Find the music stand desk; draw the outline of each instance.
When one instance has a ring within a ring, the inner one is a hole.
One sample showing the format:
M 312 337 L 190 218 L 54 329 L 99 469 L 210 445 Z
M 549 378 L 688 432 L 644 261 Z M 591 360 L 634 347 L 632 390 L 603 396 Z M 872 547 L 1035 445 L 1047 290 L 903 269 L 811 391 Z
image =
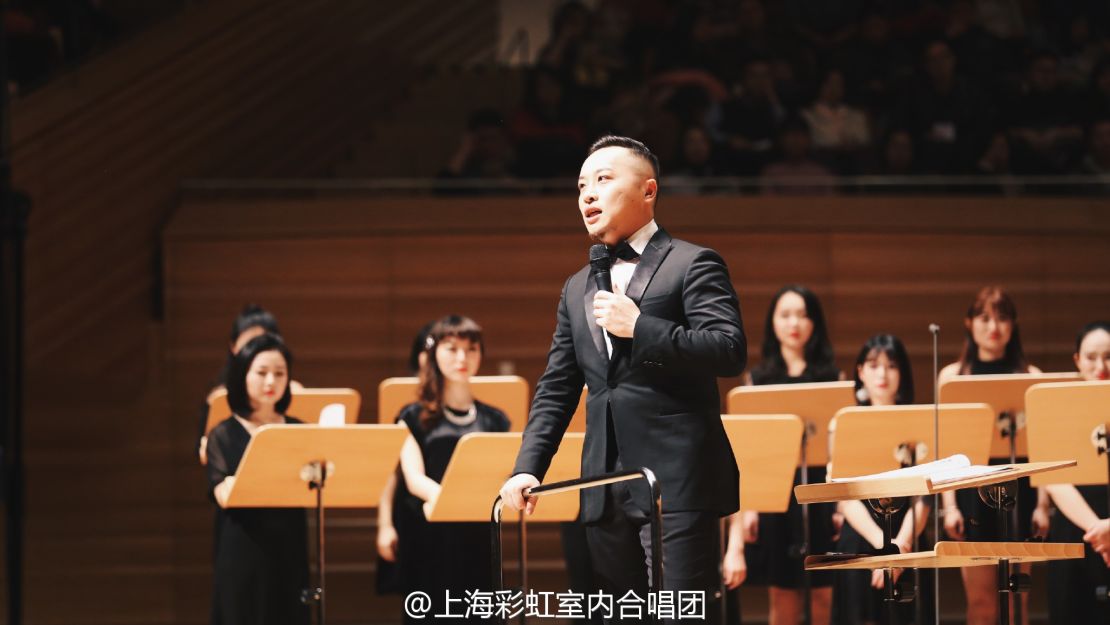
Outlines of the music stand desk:
M 1031 486 L 1042 486 L 1050 484 L 1106 485 L 1108 480 L 1108 457 L 1098 452 L 1094 444 L 1099 436 L 1097 431 L 1100 427 L 1104 431 L 1110 420 L 1110 381 L 1078 382 L 1038 384 L 1030 387 L 1026 393 L 1027 428 L 1030 436 L 1028 451 L 1031 460 L 1048 460 L 1073 457 L 1078 462 L 1076 467 L 1039 475 L 1031 479 Z
M 361 400 L 360 394 L 356 390 L 348 388 L 304 388 L 292 392 L 292 400 L 286 413 L 299 419 L 306 424 L 318 423 L 322 411 L 327 405 L 340 404 L 344 406 L 346 424 L 357 423 Z M 232 414 L 227 398 L 227 389 L 220 389 L 214 393 L 210 399 L 205 432 L 206 436 L 217 425 Z
M 723 424 L 741 473 L 740 488 L 741 509 L 758 512 L 773 513 L 784 513 L 789 505 L 794 474 L 797 464 L 797 454 L 783 453 L 783 450 L 798 449 L 802 438 L 803 424 L 801 418 L 795 415 L 722 415 Z
M 944 541 L 936 543 L 934 550 L 900 554 L 874 556 L 837 554 L 808 556 L 805 565 L 808 570 L 837 570 L 899 568 L 959 568 L 976 566 L 997 565 L 1000 560 L 1007 560 L 1011 563 L 1041 562 L 1052 560 L 1083 558 L 1084 548 L 1081 543 L 1004 542 L 981 542 Z
M 993 465 L 995 469 L 1010 468 L 985 475 L 934 485 L 928 476 L 918 476 L 890 478 L 849 480 L 819 484 L 799 485 L 794 488 L 795 495 L 800 503 L 816 503 L 852 500 L 889 498 L 932 495 L 965 488 L 974 488 L 1012 481 L 1022 477 L 1069 467 L 1077 465 L 1074 460 L 1062 461 Z
M 511 474 L 522 440 L 522 433 L 502 433 L 470 433 L 460 439 L 452 455 L 441 483 L 441 491 L 428 516 L 429 522 L 490 522 L 489 502 L 499 491 Z M 581 472 L 581 459 L 584 434 L 569 433 L 564 436 L 545 477 L 547 483 L 578 478 Z M 579 508 L 579 496 L 577 491 L 546 496 L 531 516 L 527 517 L 528 522 L 567 522 L 577 519 Z
M 1017 427 L 1012 450 L 1010 438 L 1004 435 L 1001 427 L 995 427 L 992 434 L 991 458 L 1007 458 L 1014 462 L 1014 458 L 1027 455 L 1027 435 L 1021 416 L 1025 411 L 1025 398 L 1027 389 L 1036 383 L 1076 381 L 1077 373 L 1044 373 L 1035 374 L 959 375 L 941 384 L 939 391 L 941 404 L 954 403 L 981 402 L 992 405 L 996 414 L 1010 413 L 1016 416 Z
M 729 414 L 755 415 L 760 414 L 790 414 L 799 416 L 806 425 L 804 462 L 811 467 L 824 467 L 828 461 L 828 445 L 827 436 L 828 424 L 837 411 L 848 406 L 855 406 L 854 383 L 850 381 L 787 384 L 735 387 L 727 393 L 727 408 Z
M 318 583 L 316 589 L 305 589 L 306 602 L 316 606 L 316 623 L 325 623 L 325 507 L 366 508 L 376 506 L 382 489 L 396 467 L 402 445 L 409 433 L 403 425 L 354 425 L 335 427 L 308 425 L 277 424 L 262 426 L 251 439 L 240 463 L 227 499 L 226 508 L 274 507 L 316 508 L 317 573 Z
M 938 460 L 933 441 L 939 428 L 940 447 L 945 457 L 957 454 L 965 454 L 973 464 L 987 464 L 989 457 L 989 440 L 996 413 L 986 403 L 942 404 L 938 409 L 931 405 L 907 405 L 883 407 L 855 406 L 841 409 L 830 423 L 830 428 L 834 428 L 830 477 L 847 477 L 872 474 L 900 468 L 898 448 L 908 443 L 914 447 L 911 465 Z M 923 443 L 925 448 L 925 456 L 917 457 L 917 447 Z M 935 425 L 934 417 L 939 417 L 939 422 Z

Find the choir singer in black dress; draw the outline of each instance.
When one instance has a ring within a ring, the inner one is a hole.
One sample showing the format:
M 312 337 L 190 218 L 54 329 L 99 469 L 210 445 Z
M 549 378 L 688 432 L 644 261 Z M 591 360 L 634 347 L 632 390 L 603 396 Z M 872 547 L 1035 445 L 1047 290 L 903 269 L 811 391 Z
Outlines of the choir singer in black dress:
M 309 611 L 301 601 L 301 594 L 308 584 L 306 512 L 299 508 L 226 508 L 227 498 L 236 478 L 236 472 L 253 435 L 264 425 L 302 423 L 285 413 L 292 399 L 289 387 L 292 357 L 282 340 L 272 333 L 265 333 L 248 341 L 231 359 L 227 377 L 228 401 L 233 414 L 210 431 L 207 442 L 209 496 L 217 503 L 216 552 L 211 621 L 214 625 L 308 625 Z

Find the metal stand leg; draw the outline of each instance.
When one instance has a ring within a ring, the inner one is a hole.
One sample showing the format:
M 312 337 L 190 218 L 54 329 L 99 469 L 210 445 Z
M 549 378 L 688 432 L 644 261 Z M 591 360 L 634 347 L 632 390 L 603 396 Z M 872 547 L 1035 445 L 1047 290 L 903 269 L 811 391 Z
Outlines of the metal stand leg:
M 891 498 L 870 499 L 866 502 L 874 512 L 882 517 L 881 522 L 883 533 L 883 546 L 878 550 L 878 554 L 894 553 L 897 549 L 892 545 L 893 529 L 893 517 L 902 507 L 901 500 Z M 897 625 L 898 619 L 898 613 L 897 604 L 912 601 L 915 595 L 913 591 L 905 592 L 895 583 L 893 568 L 884 568 L 884 599 L 888 612 L 888 625 Z
M 1008 582 L 1010 575 L 1009 559 L 1001 559 L 998 563 L 997 570 L 998 584 L 997 582 L 998 594 L 998 612 L 1000 625 L 1010 625 L 1010 616 L 1009 612 L 1010 602 L 1010 591 Z
M 1010 625 L 1010 601 L 1012 596 L 1014 607 L 1013 613 L 1016 619 L 1022 618 L 1021 594 L 1027 591 L 1030 586 L 1029 576 L 1022 573 L 1013 573 L 1009 559 L 1002 559 L 998 561 L 997 574 L 997 588 L 999 595 L 998 621 L 1000 625 Z M 1016 506 L 1016 499 L 1007 492 L 1012 489 L 1004 483 L 979 488 L 980 498 L 990 507 L 996 508 L 1001 541 L 1006 542 L 1008 538 L 1007 512 Z M 1016 495 L 1017 481 L 1009 483 Z M 1018 625 L 1022 625 L 1018 619 Z
M 812 594 L 811 577 L 809 571 L 803 570 L 802 586 L 803 594 L 803 624 L 808 625 L 813 625 L 812 604 Z M 810 508 L 808 503 L 802 505 L 803 539 L 799 548 L 800 552 L 799 557 L 803 564 L 808 554 L 811 534 L 810 529 Z M 803 429 L 801 452 L 800 485 L 808 485 L 808 467 L 807 452 L 809 432 L 808 434 L 808 422 Z
M 1019 509 L 1018 502 L 1020 495 L 1019 485 L 1015 482 L 1013 498 L 1014 502 L 1010 515 L 1010 535 L 1015 540 L 1022 540 L 1026 538 L 1019 535 Z M 1009 433 L 1010 463 L 1015 465 L 1017 461 L 1016 452 L 1017 415 L 1013 413 L 1010 417 Z M 1013 602 L 1014 622 L 1018 625 L 1023 625 L 1023 615 L 1024 607 L 1020 595 L 1013 595 Z M 1010 582 L 1009 565 L 1007 561 L 1007 574 L 1004 582 L 1009 589 Z
M 325 621 L 325 515 L 323 503 L 323 493 L 325 486 L 327 474 L 327 465 L 325 461 L 311 463 L 306 469 L 310 471 L 309 490 L 316 490 L 316 519 L 317 529 L 316 536 L 317 566 L 315 587 L 302 590 L 302 603 L 315 606 L 316 625 L 324 625 Z

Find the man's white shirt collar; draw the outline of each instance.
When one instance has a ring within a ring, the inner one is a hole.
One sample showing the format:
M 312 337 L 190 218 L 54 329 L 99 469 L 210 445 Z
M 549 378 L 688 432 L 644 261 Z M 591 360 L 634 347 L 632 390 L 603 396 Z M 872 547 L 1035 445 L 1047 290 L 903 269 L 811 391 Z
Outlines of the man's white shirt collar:
M 642 255 L 651 239 L 659 229 L 654 219 L 646 224 L 627 239 L 628 245 L 638 253 Z

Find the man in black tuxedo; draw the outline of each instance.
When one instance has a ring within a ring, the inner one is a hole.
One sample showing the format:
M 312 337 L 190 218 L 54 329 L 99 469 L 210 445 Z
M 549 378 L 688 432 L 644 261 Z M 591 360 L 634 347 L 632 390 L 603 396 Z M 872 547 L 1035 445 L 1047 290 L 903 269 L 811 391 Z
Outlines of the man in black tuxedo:
M 651 468 L 661 484 L 663 508 L 664 587 L 668 590 L 705 590 L 709 621 L 719 612 L 711 601 L 719 584 L 718 518 L 738 510 L 738 470 L 721 422 L 717 377 L 740 375 L 746 363 L 746 345 L 737 298 L 723 260 L 716 252 L 671 237 L 654 222 L 659 162 L 646 146 L 630 138 L 607 136 L 594 143 L 578 177 L 579 209 L 590 237 L 609 246 L 615 256 L 612 268 L 613 293 L 598 290 L 588 265 L 565 281 L 558 308 L 557 323 L 546 370 L 539 381 L 513 475 L 500 491 L 508 506 L 531 513 L 537 500 L 524 494 L 544 477 L 575 409 L 584 383 L 588 386 L 587 421 L 581 475 L 592 476 L 620 469 Z M 649 494 L 639 481 L 582 490 L 581 509 L 595 570 L 603 589 L 619 598 L 630 589 L 646 600 L 650 552 L 648 529 Z

